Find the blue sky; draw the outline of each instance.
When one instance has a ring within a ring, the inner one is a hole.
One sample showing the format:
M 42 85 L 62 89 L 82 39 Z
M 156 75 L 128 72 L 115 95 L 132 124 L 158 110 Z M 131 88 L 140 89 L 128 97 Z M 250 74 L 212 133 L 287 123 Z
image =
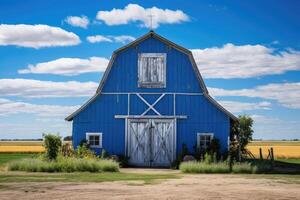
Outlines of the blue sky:
M 63 136 L 71 134 L 71 123 L 65 122 L 64 117 L 86 101 L 94 92 L 113 51 L 149 31 L 150 15 L 153 15 L 152 26 L 157 33 L 191 50 L 211 95 L 234 114 L 248 114 L 254 118 L 254 138 L 273 139 L 289 139 L 300 138 L 300 18 L 300 2 L 296 1 L 156 1 L 61 1 L 42 1 L 32 0 L 24 1 L 2 0 L 0 4 L 0 138 L 39 138 L 45 132 L 58 132 Z

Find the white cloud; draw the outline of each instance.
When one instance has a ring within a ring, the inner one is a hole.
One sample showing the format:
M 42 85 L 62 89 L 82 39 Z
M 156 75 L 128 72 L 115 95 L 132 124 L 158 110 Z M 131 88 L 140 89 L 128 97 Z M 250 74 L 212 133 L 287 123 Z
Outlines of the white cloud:
M 90 22 L 89 21 L 88 17 L 87 17 L 83 15 L 81 17 L 77 16 L 68 16 L 64 21 L 72 26 L 84 28 L 87 28 Z
M 21 74 L 26 74 L 30 73 L 37 74 L 53 74 L 69 76 L 92 72 L 101 72 L 105 71 L 109 61 L 108 59 L 101 57 L 90 57 L 89 59 L 71 58 L 61 58 L 54 60 L 46 62 L 38 63 L 34 65 L 30 64 L 29 66 L 28 64 L 28 69 L 22 69 L 18 71 Z
M 209 88 L 210 93 L 214 96 L 239 96 L 256 98 L 260 98 L 278 101 L 281 105 L 288 108 L 299 109 L 300 109 L 300 82 L 297 82 L 293 83 L 286 83 L 270 84 L 258 86 L 252 89 L 229 90 L 227 90 L 219 88 Z
M 136 40 L 135 39 L 134 37 L 126 35 L 122 35 L 120 36 L 113 36 L 113 37 L 116 43 L 117 42 L 124 43 L 132 41 Z
M 78 82 L 76 81 L 62 82 L 44 81 L 28 79 L 0 79 L 0 97 L 7 96 L 15 96 L 29 98 L 34 98 L 57 97 L 84 97 L 93 95 L 98 87 L 98 83 L 92 82 Z
M 96 36 L 89 36 L 87 37 L 87 41 L 91 42 L 89 43 L 105 42 L 112 42 L 114 41 L 110 38 L 106 36 L 98 35 L 94 35 Z
M 24 47 L 29 47 L 37 49 L 43 47 L 65 46 L 69 46 L 76 45 L 80 43 L 80 38 L 75 34 L 71 32 L 68 32 L 58 27 L 54 27 L 46 25 L 32 25 L 20 24 L 14 25 L 0 24 L 0 46 L 13 45 Z
M 270 110 L 271 104 L 270 102 L 262 101 L 264 102 L 252 103 L 247 102 L 229 101 L 218 101 L 219 103 L 229 111 L 233 113 L 242 113 L 246 111 L 255 110 Z
M 89 43 L 106 42 L 115 42 L 124 43 L 122 44 L 135 40 L 135 38 L 131 36 L 127 35 L 113 36 L 106 36 L 100 35 L 96 35 L 94 36 L 89 36 L 87 37 L 87 41 L 91 42 Z
M 284 50 L 280 51 L 260 45 L 245 45 L 239 46 L 229 43 L 220 48 L 216 47 L 203 49 L 191 49 L 199 69 L 202 75 L 206 78 L 221 78 L 225 79 L 238 78 L 246 78 L 255 77 L 273 74 L 282 74 L 287 71 L 300 70 L 300 52 L 293 50 Z
M 13 114 L 24 113 L 35 114 L 40 117 L 65 117 L 69 114 L 73 112 L 80 107 L 78 106 L 71 106 L 51 105 L 41 105 L 22 102 L 17 101 L 13 101 L 6 99 L 0 98 L 0 114 L 1 116 L 5 116 Z
M 152 15 L 152 28 L 157 28 L 161 24 L 170 24 L 181 23 L 189 20 L 189 16 L 180 10 L 176 10 L 162 9 L 155 7 L 149 8 L 145 8 L 137 4 L 129 4 L 123 9 L 117 9 L 115 8 L 110 11 L 99 11 L 97 14 L 96 19 L 102 21 L 106 24 L 111 26 L 114 25 L 128 24 L 132 22 L 140 22 L 142 26 L 147 27 L 151 27 L 151 20 L 150 15 Z

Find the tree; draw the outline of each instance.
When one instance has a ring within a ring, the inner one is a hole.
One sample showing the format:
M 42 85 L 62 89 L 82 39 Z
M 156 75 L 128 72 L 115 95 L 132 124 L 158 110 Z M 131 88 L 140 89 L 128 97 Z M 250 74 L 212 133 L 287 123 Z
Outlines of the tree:
M 253 124 L 253 120 L 250 116 L 246 115 L 241 115 L 239 116 L 238 131 L 239 143 L 241 151 L 244 152 L 245 150 L 246 145 L 252 140 L 253 130 L 252 128 Z
M 44 144 L 46 152 L 45 153 L 47 159 L 50 160 L 56 160 L 57 157 L 59 153 L 59 151 L 62 145 L 62 142 L 60 136 L 52 134 L 47 134 L 45 135 L 44 136 Z
M 234 162 L 232 161 L 236 159 L 236 160 L 241 161 L 241 154 L 246 151 L 245 150 L 246 145 L 252 140 L 252 136 L 253 132 L 252 128 L 253 124 L 253 120 L 250 116 L 246 115 L 240 115 L 238 121 L 233 121 L 231 125 L 231 134 L 232 136 L 230 146 L 229 154 L 230 158 L 230 162 Z

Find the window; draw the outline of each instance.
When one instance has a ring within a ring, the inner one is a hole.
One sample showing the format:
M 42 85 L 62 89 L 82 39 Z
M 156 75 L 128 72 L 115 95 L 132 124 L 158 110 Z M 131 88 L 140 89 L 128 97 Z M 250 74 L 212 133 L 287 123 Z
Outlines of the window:
M 201 149 L 206 149 L 210 146 L 211 142 L 211 141 L 213 138 L 213 133 L 198 133 L 197 136 L 197 147 Z
M 102 148 L 102 133 L 86 133 L 86 139 L 90 146 L 91 147 L 98 148 Z
M 166 54 L 164 53 L 141 53 L 140 55 L 139 53 L 138 64 L 138 85 L 139 87 L 158 88 L 162 88 L 166 86 Z

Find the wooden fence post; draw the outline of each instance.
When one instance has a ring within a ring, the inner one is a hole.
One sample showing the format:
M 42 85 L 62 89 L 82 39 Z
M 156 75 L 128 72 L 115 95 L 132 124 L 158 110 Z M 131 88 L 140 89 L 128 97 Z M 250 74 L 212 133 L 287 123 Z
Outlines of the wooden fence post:
M 259 153 L 261 161 L 263 159 L 262 148 L 259 148 Z
M 273 147 L 270 148 L 271 156 L 271 160 L 274 161 L 274 154 Z

